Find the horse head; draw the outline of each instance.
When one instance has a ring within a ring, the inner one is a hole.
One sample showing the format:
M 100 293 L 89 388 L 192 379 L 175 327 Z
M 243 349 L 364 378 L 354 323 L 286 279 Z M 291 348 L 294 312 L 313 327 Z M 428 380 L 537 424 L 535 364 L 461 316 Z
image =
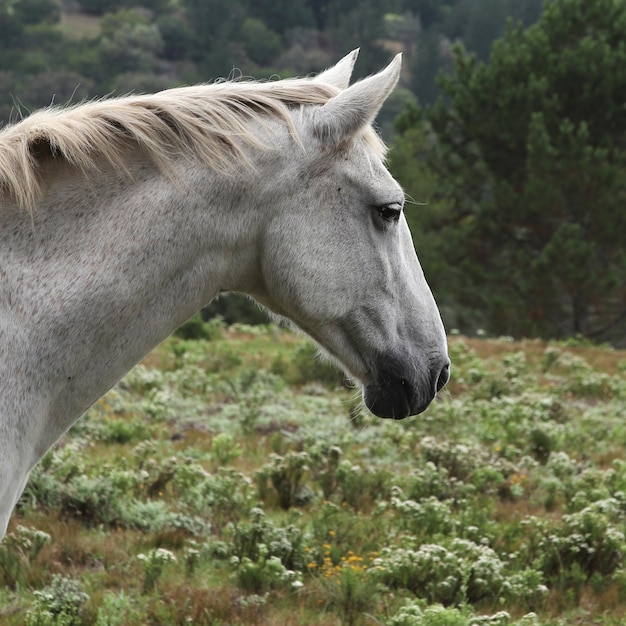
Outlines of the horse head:
M 376 416 L 400 419 L 423 411 L 450 378 L 445 331 L 436 304 L 422 271 L 404 213 L 404 192 L 384 166 L 384 148 L 371 126 L 375 116 L 399 80 L 401 63 L 400 54 L 381 72 L 347 87 L 356 51 L 315 79 L 335 87 L 338 93 L 322 105 L 303 107 L 294 117 L 301 144 L 283 152 L 275 177 L 269 182 L 274 188 L 276 207 L 266 222 L 262 257 L 262 287 L 251 294 L 277 314 L 288 318 L 312 338 L 362 385 L 364 403 Z

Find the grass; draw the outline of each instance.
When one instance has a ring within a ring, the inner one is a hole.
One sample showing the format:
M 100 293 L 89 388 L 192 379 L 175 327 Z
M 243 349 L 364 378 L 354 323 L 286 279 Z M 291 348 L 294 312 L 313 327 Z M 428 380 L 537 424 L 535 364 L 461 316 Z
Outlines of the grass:
M 450 337 L 453 377 L 446 391 L 423 415 L 400 422 L 377 420 L 360 407 L 353 390 L 341 385 L 341 377 L 313 358 L 305 339 L 274 327 L 223 327 L 214 322 L 207 331 L 208 340 L 169 338 L 77 423 L 35 470 L 0 548 L 0 624 L 251 624 L 439 626 L 554 626 L 571 623 L 609 626 L 620 623 L 626 613 L 626 353 L 573 341 L 564 344 Z

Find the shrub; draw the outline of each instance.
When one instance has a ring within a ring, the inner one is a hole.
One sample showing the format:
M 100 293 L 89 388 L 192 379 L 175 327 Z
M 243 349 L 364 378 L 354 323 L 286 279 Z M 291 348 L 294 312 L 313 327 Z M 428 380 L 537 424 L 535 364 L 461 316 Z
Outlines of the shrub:
M 126 626 L 132 623 L 145 623 L 148 621 L 144 610 L 134 606 L 133 597 L 122 591 L 116 594 L 109 592 L 105 593 L 101 604 L 97 612 L 95 626 Z
M 372 561 L 370 557 L 362 557 L 351 551 L 338 558 L 333 546 L 328 542 L 324 547 L 323 561 L 318 565 L 312 561 L 308 565 L 309 570 L 316 575 L 323 592 L 323 601 L 326 608 L 338 611 L 342 618 L 342 624 L 350 625 L 355 623 L 359 616 L 372 610 L 378 600 L 377 582 L 371 570 Z
M 164 529 L 172 517 L 166 504 L 162 501 L 147 501 L 145 502 L 134 500 L 130 502 L 121 510 L 119 522 L 121 526 L 141 530 L 145 532 L 156 532 Z
M 78 476 L 84 475 L 86 469 L 85 460 L 81 454 L 79 442 L 75 441 L 59 449 L 55 449 L 48 453 L 39 464 L 35 466 L 30 476 L 28 483 L 20 501 L 20 507 L 34 507 L 38 505 L 54 508 L 61 506 L 63 500 L 69 484 Z
M 241 373 L 235 378 L 226 380 L 229 388 L 238 403 L 241 428 L 244 434 L 249 434 L 253 432 L 261 412 L 262 408 L 269 398 L 271 393 L 270 389 L 276 383 L 274 375 L 259 376 L 258 370 L 249 370 Z
M 395 495 L 390 499 L 391 508 L 396 514 L 397 525 L 417 537 L 424 538 L 436 535 L 445 535 L 451 533 L 455 525 L 451 511 L 451 504 L 443 502 L 432 496 L 418 501 L 402 498 L 396 488 Z
M 137 558 L 143 563 L 144 574 L 143 593 L 148 593 L 153 590 L 164 569 L 167 564 L 176 562 L 176 558 L 174 554 L 168 550 L 161 548 L 157 548 L 146 554 L 140 553 Z
M 242 564 L 246 558 L 254 563 L 267 561 L 270 557 L 277 557 L 286 568 L 293 570 L 303 571 L 305 567 L 304 537 L 302 531 L 292 523 L 284 527 L 276 525 L 266 517 L 265 512 L 259 508 L 253 508 L 250 512 L 251 518 L 249 522 L 232 523 L 228 525 L 227 531 L 231 539 L 231 555 L 237 558 L 237 563 Z
M 292 570 L 287 569 L 277 556 L 269 556 L 265 544 L 260 544 L 258 561 L 253 561 L 245 556 L 242 560 L 235 556 L 231 560 L 231 565 L 235 567 L 238 586 L 246 592 L 257 594 L 273 589 L 287 588 L 296 589 L 302 585 L 299 574 Z
M 121 388 L 126 389 L 136 394 L 144 394 L 152 389 L 162 387 L 164 383 L 164 374 L 160 369 L 146 367 L 142 364 L 138 364 L 126 375 L 119 385 Z
M 533 599 L 544 592 L 540 576 L 530 577 L 524 571 L 512 576 L 506 569 L 506 565 L 491 548 L 463 539 L 455 538 L 447 546 L 423 543 L 418 549 L 406 548 L 384 548 L 375 563 L 379 580 L 392 589 L 406 589 L 428 602 L 449 605 L 478 602 L 484 600 L 513 599 L 517 601 L 527 598 Z
M 325 452 L 319 455 L 314 453 L 311 454 L 313 463 L 312 472 L 316 480 L 321 486 L 323 495 L 326 500 L 330 498 L 335 492 L 337 488 L 337 472 L 343 452 L 339 446 L 330 446 Z
M 200 478 L 195 482 L 189 481 L 188 467 L 182 466 L 183 473 L 186 477 L 182 483 L 187 487 L 181 488 L 176 476 L 173 481 L 174 486 L 188 511 L 193 514 L 208 516 L 213 524 L 219 527 L 224 525 L 228 522 L 238 520 L 248 512 L 252 498 L 252 482 L 247 476 L 230 468 L 219 468 L 217 474 L 209 474 L 203 471 Z M 197 471 L 199 466 L 195 466 Z
M 61 495 L 59 506 L 62 513 L 79 519 L 85 523 L 94 525 L 101 523 L 110 526 L 117 522 L 121 517 L 122 494 L 111 482 L 107 476 L 92 478 L 85 476 L 77 476 L 70 484 L 66 485 Z
M 50 542 L 50 535 L 42 531 L 33 528 L 29 528 L 19 525 L 15 531 L 7 534 L 0 545 L 0 570 L 7 585 L 12 588 L 25 581 L 27 575 L 30 571 L 31 566 L 45 545 Z
M 211 444 L 211 453 L 215 461 L 220 467 L 228 464 L 239 457 L 241 455 L 242 449 L 240 445 L 236 443 L 232 436 L 226 433 L 221 433 L 216 435 Z
M 288 381 L 292 384 L 303 384 L 316 381 L 324 384 L 330 387 L 335 387 L 342 383 L 344 377 L 342 372 L 333 364 L 320 355 L 316 346 L 309 342 L 303 342 L 297 349 L 293 357 L 293 363 L 296 367 L 297 373 L 289 377 Z
M 459 482 L 455 479 L 450 477 L 448 469 L 445 467 L 436 465 L 433 461 L 427 461 L 424 463 L 420 463 L 417 468 L 412 469 L 410 473 L 403 482 L 404 490 L 406 493 L 407 498 L 418 501 L 424 498 L 431 497 L 437 498 L 441 500 L 455 497 L 459 492 Z
M 460 481 L 465 481 L 469 478 L 472 471 L 480 465 L 485 456 L 484 452 L 480 448 L 470 446 L 460 443 L 455 443 L 447 441 L 439 441 L 431 437 L 426 437 L 421 441 L 420 452 L 425 461 L 433 463 L 437 468 L 446 468 L 449 478 L 454 478 Z
M 34 607 L 28 611 L 26 618 L 26 626 L 77 626 L 82 623 L 80 612 L 84 604 L 89 600 L 89 596 L 84 592 L 80 583 L 76 580 L 58 575 L 54 575 L 49 586 L 40 591 L 34 591 L 35 601 Z
M 392 474 L 390 470 L 374 465 L 364 467 L 345 460 L 340 462 L 336 472 L 337 487 L 341 493 L 342 501 L 346 503 L 355 511 L 361 511 L 369 509 L 373 504 L 382 499 L 389 497 L 391 488 L 391 480 Z
M 305 568 L 304 538 L 302 533 L 293 523 L 283 527 L 277 526 L 267 518 L 262 509 L 255 508 L 251 510 L 251 519 L 249 523 L 234 523 L 229 525 L 228 530 L 231 537 L 231 564 L 235 569 L 239 586 L 247 592 L 258 593 L 277 588 L 288 588 L 295 589 L 301 586 L 300 574 Z
M 125 417 L 123 418 L 106 419 L 102 420 L 100 429 L 94 434 L 94 438 L 103 442 L 113 444 L 120 444 L 143 440 L 150 436 L 154 429 L 147 425 L 143 420 L 138 418 Z
M 248 18 L 243 22 L 242 31 L 243 40 L 246 52 L 252 61 L 261 65 L 267 65 L 281 53 L 283 49 L 282 43 L 279 35 L 267 27 L 263 21 L 253 18 Z
M 308 452 L 299 452 L 291 451 L 283 456 L 271 454 L 272 463 L 267 464 L 255 473 L 255 477 L 260 499 L 266 502 L 268 495 L 268 480 L 277 494 L 280 507 L 286 510 L 297 503 L 303 477 L 308 470 L 308 465 L 310 458 Z
M 396 615 L 389 621 L 388 626 L 469 626 L 469 621 L 467 617 L 457 609 L 453 608 L 445 608 L 440 605 L 430 606 L 423 610 L 417 603 L 408 603 L 400 609 Z
M 481 616 L 473 616 L 466 611 L 455 608 L 446 608 L 440 605 L 434 605 L 423 608 L 416 602 L 408 602 L 390 620 L 387 626 L 538 626 L 539 623 L 537 617 L 534 613 L 527 614 L 518 620 L 514 620 L 507 611 L 501 611 L 493 615 Z
M 178 337 L 185 340 L 215 340 L 221 338 L 223 334 L 223 330 L 224 326 L 223 321 L 219 316 L 215 317 L 209 322 L 205 322 L 199 313 L 198 313 L 177 329 L 174 334 Z
M 615 522 L 621 518 L 621 505 L 615 498 L 592 503 L 581 511 L 563 517 L 559 524 L 537 520 L 535 530 L 541 537 L 538 544 L 538 566 L 552 584 L 562 588 L 569 585 L 579 588 L 581 584 L 589 580 L 595 572 L 604 576 L 612 574 L 621 566 L 623 559 L 625 535 Z

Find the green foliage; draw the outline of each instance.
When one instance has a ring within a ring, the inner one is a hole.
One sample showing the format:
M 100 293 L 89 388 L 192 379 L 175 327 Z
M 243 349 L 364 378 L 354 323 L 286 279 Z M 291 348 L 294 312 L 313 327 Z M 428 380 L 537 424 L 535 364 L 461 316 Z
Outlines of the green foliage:
M 54 574 L 51 584 L 40 591 L 34 591 L 35 601 L 34 608 L 28 611 L 26 618 L 26 626 L 78 626 L 83 623 L 80 614 L 83 605 L 89 600 L 89 596 L 83 590 L 79 581 Z
M 613 574 L 623 561 L 625 538 L 618 521 L 621 515 L 620 503 L 614 497 L 594 502 L 580 511 L 565 516 L 558 528 L 550 528 L 549 524 L 537 522 L 537 532 L 541 536 L 538 547 L 540 566 L 547 578 L 559 586 L 576 585 L 586 582 L 596 573 L 605 576 Z
M 86 524 L 101 523 L 111 525 L 120 519 L 121 515 L 119 498 L 120 490 L 105 477 L 88 478 L 84 476 L 76 476 L 66 488 L 62 490 L 59 499 L 59 506 L 62 513 L 83 520 Z
M 126 592 L 122 591 L 116 594 L 108 592 L 104 595 L 102 603 L 98 610 L 95 624 L 98 626 L 126 626 L 127 624 L 145 622 L 147 618 L 144 612 L 133 606 L 133 600 Z
M 206 516 L 216 525 L 221 525 L 240 518 L 244 510 L 250 505 L 252 497 L 251 491 L 252 483 L 251 479 L 244 475 L 231 469 L 219 468 L 217 474 L 208 474 L 201 467 L 192 465 L 180 467 L 174 480 L 175 491 L 181 497 L 186 509 L 191 513 Z
M 271 375 L 267 376 L 259 376 L 257 371 L 253 370 L 243 371 L 236 379 L 227 379 L 226 381 L 230 389 L 238 403 L 241 427 L 244 433 L 251 433 L 254 429 L 260 416 L 261 409 L 271 396 L 270 388 L 266 383 L 272 379 Z
M 626 118 L 620 104 L 626 84 L 626 50 L 622 36 L 626 23 L 626 4 L 612 0 L 556 0 L 547 4 L 539 22 L 527 29 L 510 26 L 503 38 L 494 44 L 488 63 L 481 63 L 458 45 L 454 50 L 454 73 L 440 78 L 445 98 L 426 111 L 425 118 L 433 134 L 434 150 L 420 150 L 435 173 L 439 199 L 430 210 L 428 235 L 440 240 L 453 284 L 452 303 L 483 311 L 483 321 L 494 333 L 531 334 L 562 337 L 577 333 L 593 338 L 622 338 L 625 304 L 622 286 L 626 260 L 623 250 L 624 224 L 617 216 L 616 201 L 625 186 L 623 137 L 626 132 Z M 423 141 L 410 133 L 420 122 L 413 116 L 400 123 L 407 136 L 402 143 Z M 435 272 L 433 283 L 436 292 L 438 276 Z
M 216 462 L 220 467 L 228 464 L 239 457 L 242 452 L 241 446 L 235 442 L 232 436 L 227 433 L 219 433 L 213 440 L 211 446 L 211 453 Z
M 268 318 L 266 312 L 255 302 L 245 295 L 237 293 L 227 293 L 220 296 L 214 300 L 206 307 L 202 309 L 202 315 L 203 319 L 208 320 L 218 316 L 222 318 L 226 324 L 230 325 L 236 323 L 255 325 L 260 324 L 267 324 Z
M 405 52 L 405 84 L 423 101 L 432 101 L 437 93 L 434 77 L 438 68 L 449 66 L 448 41 L 461 39 L 482 55 L 493 39 L 503 32 L 507 14 L 528 22 L 536 19 L 541 0 L 503 0 L 484 6 L 457 0 L 436 3 L 429 0 L 318 0 L 184 0 L 178 3 L 167 0 L 80 0 L 73 4 L 44 0 L 3 0 L 0 4 L 0 104 L 0 117 L 7 121 L 19 107 L 24 112 L 55 102 L 75 101 L 117 92 L 157 90 L 178 84 L 210 80 L 229 75 L 234 68 L 257 77 L 305 75 L 325 67 L 352 47 L 361 46 L 357 77 L 376 71 L 390 58 L 392 48 Z M 396 103 L 389 102 L 381 114 L 381 127 L 387 137 L 392 137 L 392 120 L 402 103 L 414 98 L 407 88 L 397 93 Z M 142 18 L 143 26 L 118 25 L 114 33 L 110 30 L 111 15 L 132 13 Z M 67 73 L 77 77 L 69 89 L 55 88 L 55 81 L 46 79 L 51 71 L 60 77 Z M 56 43 L 45 42 L 36 31 L 44 26 L 58 37 Z
M 355 71 L 357 76 L 367 75 L 376 72 L 388 60 L 389 54 L 380 46 L 379 37 L 384 30 L 384 16 L 388 9 L 388 3 L 374 0 L 360 0 L 356 2 L 332 2 L 328 12 L 327 28 L 336 41 L 341 41 L 344 49 L 353 49 L 360 46 L 360 52 Z
M 416 602 L 409 602 L 403 606 L 393 618 L 388 622 L 388 626 L 538 626 L 537 615 L 531 612 L 517 621 L 505 610 L 489 616 L 473 616 L 464 611 L 453 608 L 447 608 L 440 605 L 429 606 L 424 609 Z
M 288 377 L 289 381 L 294 384 L 301 384 L 314 381 L 323 383 L 330 386 L 336 386 L 342 382 L 343 374 L 335 364 L 329 362 L 319 353 L 319 349 L 311 342 L 303 342 L 291 359 L 296 368 L 296 373 L 292 376 Z
M 523 572 L 514 574 L 506 572 L 507 566 L 499 557 L 495 551 L 487 546 L 463 539 L 456 538 L 446 545 L 422 543 L 417 549 L 405 548 L 383 549 L 380 557 L 376 562 L 379 579 L 392 588 L 407 588 L 419 597 L 430 603 L 440 603 L 446 605 L 452 605 L 466 602 L 474 603 L 487 599 L 491 600 L 521 598 L 543 592 L 547 589 L 541 585 L 539 576 L 535 587 L 528 585 L 529 581 Z
M 193 44 L 193 32 L 188 23 L 184 20 L 177 16 L 168 14 L 160 16 L 157 20 L 157 25 L 163 41 L 163 57 L 171 61 L 175 61 L 182 60 L 190 54 Z
M 133 11 L 127 10 L 121 10 L 116 13 L 107 15 L 103 20 L 101 27 L 103 35 L 99 45 L 99 53 L 109 74 L 118 75 L 127 72 L 146 72 L 151 71 L 155 68 L 158 55 L 163 51 L 163 42 L 160 32 L 155 24 L 151 24 L 140 15 Z
M 12 588 L 19 584 L 24 584 L 34 562 L 43 548 L 50 540 L 50 535 L 37 529 L 18 526 L 16 531 L 8 533 L 0 546 L 0 573 L 5 584 Z
M 599 626 L 616 626 L 624 609 L 626 534 L 626 429 L 623 418 L 626 399 L 625 355 L 577 341 L 545 344 L 535 341 L 449 339 L 455 374 L 446 393 L 417 419 L 391 422 L 370 419 L 355 430 L 345 419 L 355 391 L 337 387 L 291 385 L 266 372 L 279 354 L 288 367 L 306 340 L 276 328 L 224 326 L 213 341 L 171 338 L 98 402 L 35 469 L 0 551 L 0 618 L 5 624 L 52 624 L 237 623 L 284 623 L 286 615 L 297 624 L 341 623 L 362 626 L 372 620 L 396 625 L 543 626 L 574 623 L 583 612 Z M 240 422 L 246 394 L 260 396 L 253 427 L 243 433 Z M 238 353 L 215 370 L 213 356 L 227 354 L 226 346 Z M 130 439 L 121 424 L 133 425 Z M 66 582 L 50 579 L 53 571 Z
M 253 17 L 259 19 L 282 35 L 286 32 L 295 28 L 310 28 L 313 22 L 312 13 L 314 3 L 307 0 L 256 0 L 253 2 L 249 2 L 250 12 Z
M 60 6 L 52 0 L 21 0 L 15 3 L 14 8 L 16 17 L 22 24 L 29 25 L 37 24 L 41 22 L 54 23 L 58 22 L 60 17 Z
M 183 4 L 193 30 L 193 46 L 192 57 L 197 64 L 200 75 L 212 78 L 226 76 L 230 73 L 235 53 L 235 42 L 240 41 L 240 31 L 245 12 L 240 2 L 231 0 L 185 0 Z
M 243 40 L 246 52 L 252 61 L 261 65 L 268 65 L 282 52 L 282 44 L 279 35 L 267 27 L 261 20 L 253 18 L 249 18 L 244 21 L 242 28 L 242 32 Z
M 208 323 L 203 320 L 199 313 L 186 322 L 173 333 L 182 339 L 203 339 L 207 340 L 216 339 L 221 337 L 223 328 L 222 319 L 218 316 L 214 318 Z
M 285 571 L 302 570 L 305 561 L 304 552 L 304 537 L 301 530 L 295 525 L 279 526 L 267 518 L 263 509 L 253 508 L 250 512 L 250 522 L 232 522 L 228 528 L 232 544 L 233 565 L 239 567 L 243 566 L 247 576 L 253 577 L 256 581 L 260 575 L 268 574 L 273 579 L 277 572 L 275 565 L 277 561 L 284 567 Z M 255 563 L 261 566 L 260 570 L 253 571 L 250 567 L 246 567 L 246 563 Z M 256 593 L 264 589 L 247 589 Z M 262 570 L 267 568 L 270 561 L 269 572 Z
M 137 558 L 143 563 L 144 573 L 143 593 L 149 593 L 155 588 L 156 584 L 162 573 L 165 566 L 169 563 L 177 562 L 174 554 L 168 550 L 162 548 L 158 548 L 151 551 L 147 554 L 140 553 Z
M 372 571 L 367 565 L 364 558 L 351 552 L 346 556 L 342 557 L 339 563 L 333 566 L 326 556 L 321 577 L 322 587 L 326 596 L 326 604 L 327 608 L 333 609 L 340 614 L 342 624 L 351 625 L 359 623 L 359 617 L 366 614 L 374 608 L 376 601 L 376 591 L 377 583 Z
M 249 593 L 254 594 L 265 592 L 271 589 L 292 588 L 299 582 L 295 576 L 294 572 L 285 568 L 278 557 L 272 556 L 266 557 L 264 546 L 260 546 L 262 555 L 259 561 L 255 562 L 245 557 L 240 561 L 235 557 L 230 563 L 236 567 L 236 573 L 238 584 L 243 590 Z
M 366 467 L 352 463 L 347 459 L 339 463 L 336 472 L 336 483 L 343 503 L 347 504 L 355 511 L 368 511 L 374 503 L 389 496 L 392 476 L 390 471 L 375 465 L 371 467 Z
M 431 606 L 424 611 L 416 604 L 406 604 L 389 622 L 390 626 L 467 626 L 468 622 L 467 618 L 459 611 L 453 608 L 446 608 L 440 605 Z
M 255 477 L 260 498 L 265 501 L 267 497 L 269 480 L 277 495 L 280 507 L 286 510 L 297 503 L 301 493 L 300 489 L 303 476 L 308 469 L 309 455 L 305 452 L 289 452 L 285 456 L 271 455 L 272 461 L 256 472 Z
M 112 12 L 124 6 L 125 2 L 122 0 L 81 0 L 80 3 L 81 7 L 86 13 L 91 14 L 102 15 L 106 13 Z

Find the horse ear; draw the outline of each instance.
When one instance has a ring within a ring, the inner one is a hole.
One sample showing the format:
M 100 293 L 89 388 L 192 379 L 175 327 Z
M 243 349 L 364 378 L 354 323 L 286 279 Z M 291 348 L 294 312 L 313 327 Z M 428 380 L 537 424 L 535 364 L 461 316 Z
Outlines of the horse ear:
M 349 84 L 353 69 L 359 53 L 358 47 L 343 58 L 332 67 L 325 70 L 312 79 L 316 82 L 329 84 L 343 90 L 347 88 Z
M 373 121 L 384 102 L 396 85 L 400 77 L 401 63 L 401 54 L 398 54 L 388 66 L 380 72 L 362 80 L 349 87 L 333 98 L 317 110 L 314 120 L 314 132 L 322 140 L 338 143 L 352 137 L 358 132 Z

